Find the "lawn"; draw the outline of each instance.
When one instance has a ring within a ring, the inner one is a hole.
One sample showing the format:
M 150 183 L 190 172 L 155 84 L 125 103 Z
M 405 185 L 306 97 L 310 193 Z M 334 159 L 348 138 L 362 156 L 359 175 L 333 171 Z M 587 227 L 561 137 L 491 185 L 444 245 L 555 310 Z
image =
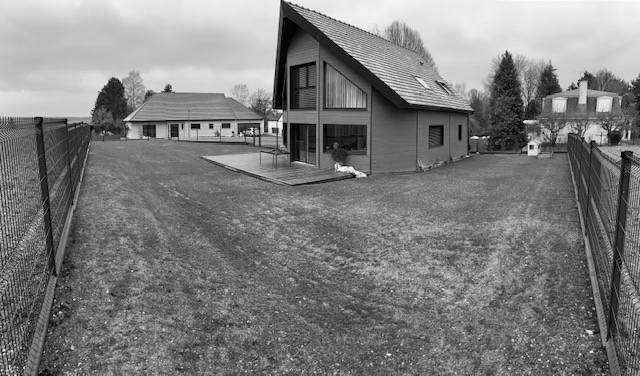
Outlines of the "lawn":
M 519 155 L 480 155 L 423 173 L 388 175 L 297 187 L 279 186 L 224 169 L 199 159 L 203 155 L 242 153 L 257 149 L 247 146 L 197 144 L 156 141 L 93 143 L 75 216 L 41 368 L 49 374 L 345 374 L 376 375 L 405 374 L 608 374 L 606 356 L 600 340 L 566 155 L 536 160 Z

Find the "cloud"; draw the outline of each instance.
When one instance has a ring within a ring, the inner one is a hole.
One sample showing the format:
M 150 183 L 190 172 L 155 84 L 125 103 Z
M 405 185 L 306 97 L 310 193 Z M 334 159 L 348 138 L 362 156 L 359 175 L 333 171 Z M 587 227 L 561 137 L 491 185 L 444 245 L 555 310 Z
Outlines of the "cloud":
M 37 115 L 36 110 L 59 116 L 88 116 L 98 92 L 111 77 L 123 78 L 132 70 L 139 71 L 147 88 L 160 92 L 168 82 L 178 91 L 227 92 L 235 83 L 246 83 L 252 90 L 262 88 L 272 91 L 279 17 L 279 0 L 30 0 L 19 0 L 0 6 L 0 115 Z M 366 30 L 372 30 L 375 25 L 384 26 L 395 20 L 404 21 L 419 32 L 445 79 L 456 82 L 466 82 L 468 88 L 481 88 L 493 58 L 506 50 L 532 58 L 553 61 L 564 89 L 584 71 L 606 68 L 627 81 L 637 77 L 640 50 L 636 48 L 637 27 L 629 15 L 640 14 L 640 2 L 444 1 L 400 0 L 394 2 L 378 0 L 293 0 L 297 4 Z

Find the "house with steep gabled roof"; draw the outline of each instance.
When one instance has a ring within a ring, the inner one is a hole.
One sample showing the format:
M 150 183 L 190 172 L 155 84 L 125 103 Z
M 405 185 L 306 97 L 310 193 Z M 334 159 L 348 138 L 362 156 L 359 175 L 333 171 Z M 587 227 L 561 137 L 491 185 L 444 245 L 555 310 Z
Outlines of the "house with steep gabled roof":
M 290 150 L 292 160 L 325 168 L 334 165 L 330 154 L 335 147 L 345 148 L 348 152 L 347 164 L 354 166 L 357 170 L 373 173 L 414 171 L 421 167 L 462 158 L 468 153 L 468 119 L 473 110 L 466 101 L 456 94 L 446 80 L 418 54 L 356 27 L 294 4 L 282 1 L 281 5 L 274 86 L 274 108 L 283 110 L 284 141 Z
M 139 139 L 145 137 L 171 139 L 197 139 L 211 137 L 230 137 L 238 135 L 247 128 L 255 128 L 262 129 L 264 122 L 262 117 L 235 100 L 220 93 L 162 93 L 153 94 L 145 103 L 123 120 L 128 128 L 127 139 Z

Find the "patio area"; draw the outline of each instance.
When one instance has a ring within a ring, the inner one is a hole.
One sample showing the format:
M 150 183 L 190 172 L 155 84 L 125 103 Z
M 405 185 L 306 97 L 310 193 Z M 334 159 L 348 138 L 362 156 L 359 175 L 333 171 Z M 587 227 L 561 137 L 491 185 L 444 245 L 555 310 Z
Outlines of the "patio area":
M 333 168 L 329 169 L 323 169 L 310 165 L 298 162 L 289 162 L 290 155 L 273 155 L 256 152 L 244 154 L 209 156 L 202 156 L 201 158 L 207 161 L 234 171 L 277 184 L 292 186 L 342 180 L 353 178 L 353 175 L 346 173 L 335 172 Z

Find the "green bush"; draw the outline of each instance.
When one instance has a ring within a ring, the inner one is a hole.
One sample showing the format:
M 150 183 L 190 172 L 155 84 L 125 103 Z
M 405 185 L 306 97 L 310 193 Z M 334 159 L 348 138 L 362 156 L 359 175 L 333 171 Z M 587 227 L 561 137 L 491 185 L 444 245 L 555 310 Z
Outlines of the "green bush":
M 622 136 L 620 131 L 612 131 L 608 133 L 609 143 L 613 145 L 617 145 L 620 141 L 622 137 Z
M 343 148 L 337 148 L 332 151 L 332 157 L 334 161 L 340 163 L 340 164 L 344 164 L 348 155 L 347 150 Z

